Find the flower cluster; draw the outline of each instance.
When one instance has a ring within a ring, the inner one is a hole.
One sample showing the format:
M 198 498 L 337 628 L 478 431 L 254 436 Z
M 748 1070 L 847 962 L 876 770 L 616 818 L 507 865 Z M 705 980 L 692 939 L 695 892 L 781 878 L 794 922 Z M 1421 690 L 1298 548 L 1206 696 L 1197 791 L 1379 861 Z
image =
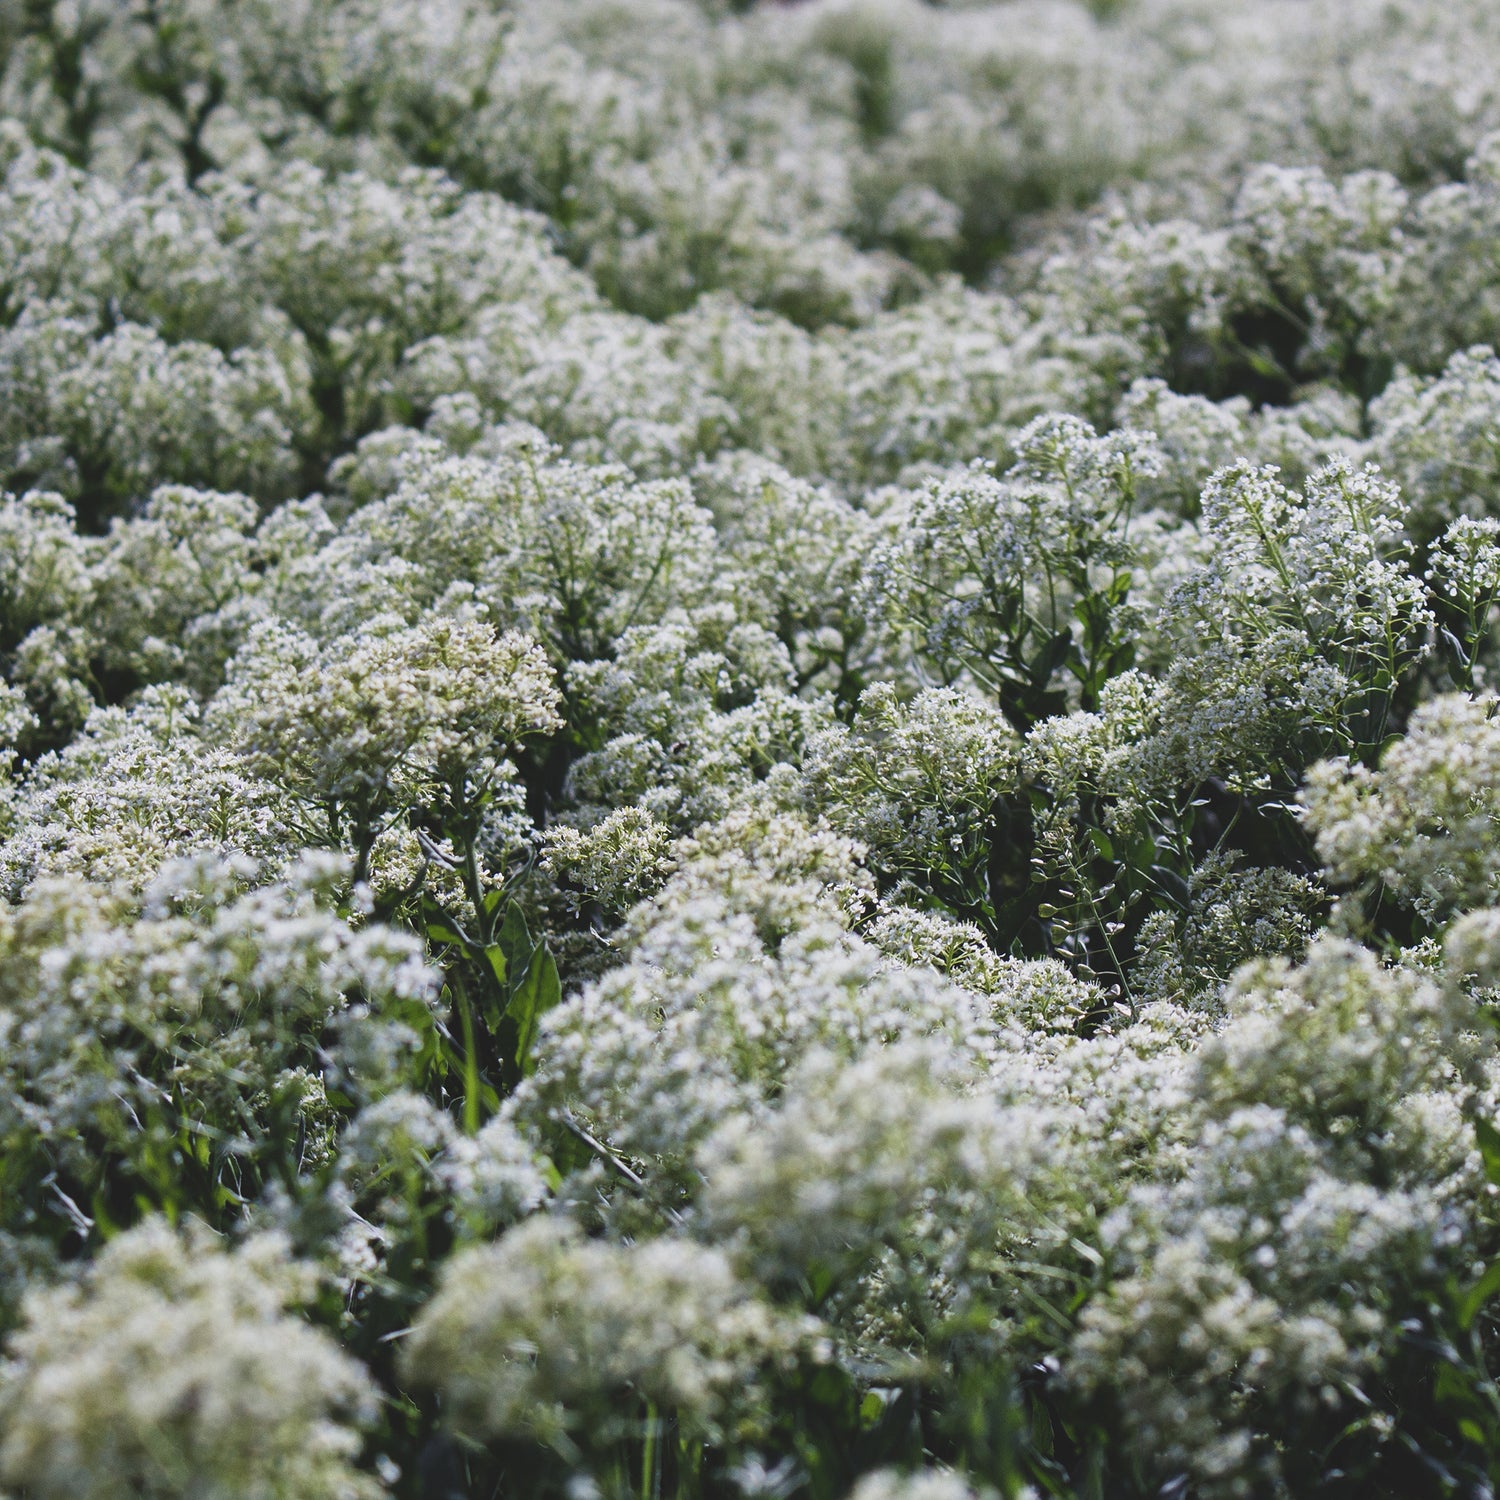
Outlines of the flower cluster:
M 719 1432 L 726 1425 L 754 1422 L 752 1381 L 762 1366 L 790 1359 L 814 1330 L 780 1316 L 738 1281 L 722 1252 L 665 1237 L 632 1247 L 588 1242 L 568 1221 L 542 1216 L 487 1244 L 457 1254 L 415 1328 L 403 1356 L 414 1380 L 443 1391 L 458 1430 L 476 1438 L 521 1434 L 554 1445 L 574 1440 L 600 1449 L 645 1416 L 640 1407 L 673 1412 L 687 1432 Z
M 229 1254 L 200 1225 L 183 1235 L 155 1218 L 122 1235 L 102 1252 L 81 1283 L 35 1292 L 25 1302 L 23 1327 L 13 1341 L 13 1362 L 2 1378 L 8 1415 L 0 1465 L 7 1481 L 34 1495 L 105 1497 L 126 1488 L 145 1497 L 180 1497 L 235 1494 L 356 1500 L 381 1493 L 375 1480 L 355 1468 L 363 1428 L 374 1423 L 375 1390 L 360 1364 L 290 1310 L 314 1293 L 315 1272 L 287 1257 L 286 1246 L 271 1235 L 253 1238 Z

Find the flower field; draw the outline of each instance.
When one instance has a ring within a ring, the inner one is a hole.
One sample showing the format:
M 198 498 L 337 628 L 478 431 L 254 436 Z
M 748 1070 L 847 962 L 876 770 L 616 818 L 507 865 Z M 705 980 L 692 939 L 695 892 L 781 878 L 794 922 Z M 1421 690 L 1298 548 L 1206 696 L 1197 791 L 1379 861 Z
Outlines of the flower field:
M 1500 7 L 1467 0 L 0 0 L 0 1500 L 1494 1500 L 1500 1461 Z

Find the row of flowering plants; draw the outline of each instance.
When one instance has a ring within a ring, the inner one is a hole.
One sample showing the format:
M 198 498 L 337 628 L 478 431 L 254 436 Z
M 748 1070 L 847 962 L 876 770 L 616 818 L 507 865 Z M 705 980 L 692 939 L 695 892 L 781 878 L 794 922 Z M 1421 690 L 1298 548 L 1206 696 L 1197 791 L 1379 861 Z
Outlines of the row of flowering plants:
M 568 0 L 0 0 L 0 1498 L 15 1500 L 1177 1500 L 1492 1496 L 1500 1479 L 1500 642 L 1500 20 L 1487 0 L 1006 0 Z

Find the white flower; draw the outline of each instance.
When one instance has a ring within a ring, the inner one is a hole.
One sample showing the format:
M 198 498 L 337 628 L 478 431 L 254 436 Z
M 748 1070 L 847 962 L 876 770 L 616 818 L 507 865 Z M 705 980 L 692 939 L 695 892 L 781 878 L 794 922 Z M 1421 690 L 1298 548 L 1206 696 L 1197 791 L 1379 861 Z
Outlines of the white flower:
M 160 1220 L 150 1220 L 109 1244 L 78 1284 L 30 1294 L 24 1306 L 25 1324 L 12 1338 L 3 1377 L 5 1416 L 0 1422 L 0 1471 L 8 1482 L 42 1498 L 118 1496 L 122 1487 L 159 1497 L 303 1497 L 307 1500 L 356 1500 L 385 1492 L 353 1466 L 362 1445 L 358 1428 L 374 1421 L 374 1386 L 361 1366 L 289 1308 L 313 1290 L 307 1268 L 291 1261 L 275 1237 L 253 1238 L 231 1255 L 204 1230 L 179 1235 Z
M 792 1354 L 809 1335 L 800 1321 L 777 1314 L 737 1280 L 721 1251 L 665 1238 L 631 1246 L 588 1241 L 565 1219 L 541 1217 L 511 1231 L 493 1244 L 461 1251 L 446 1268 L 440 1288 L 422 1312 L 402 1353 L 409 1377 L 442 1392 L 457 1430 L 473 1437 L 526 1436 L 546 1441 L 568 1432 L 585 1447 L 606 1447 L 611 1438 L 631 1431 L 646 1401 L 676 1414 L 688 1432 L 721 1434 L 753 1416 L 755 1378 L 763 1367 Z
M 1335 760 L 1313 767 L 1303 797 L 1320 855 L 1336 879 L 1348 883 L 1377 881 L 1431 919 L 1453 910 L 1492 905 L 1500 869 L 1500 850 L 1494 837 L 1500 810 L 1495 789 L 1500 771 L 1500 725 L 1494 721 L 1494 700 L 1450 695 L 1421 706 L 1413 715 L 1406 735 L 1388 746 L 1376 769 Z
M 558 693 L 544 655 L 536 644 L 515 632 L 499 635 L 488 625 L 429 615 L 414 627 L 330 642 L 326 647 L 278 622 L 254 630 L 208 714 L 209 727 L 258 773 L 337 818 L 342 812 L 360 829 L 368 829 L 430 788 L 453 787 L 486 774 L 484 767 L 528 737 L 558 728 Z

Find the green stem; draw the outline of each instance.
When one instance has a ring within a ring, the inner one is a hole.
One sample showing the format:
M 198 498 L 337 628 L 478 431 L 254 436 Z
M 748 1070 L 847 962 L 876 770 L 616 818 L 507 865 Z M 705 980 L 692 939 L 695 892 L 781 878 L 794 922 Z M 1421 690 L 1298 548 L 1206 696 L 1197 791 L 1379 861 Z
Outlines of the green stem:
M 647 1406 L 641 1475 L 641 1495 L 652 1500 L 660 1500 L 661 1490 L 661 1468 L 658 1442 L 659 1420 L 655 1403 L 649 1400 Z
M 454 983 L 464 1048 L 464 1094 L 463 1127 L 466 1134 L 473 1135 L 479 1131 L 481 1110 L 480 1083 L 473 1012 L 467 992 L 461 981 Z

